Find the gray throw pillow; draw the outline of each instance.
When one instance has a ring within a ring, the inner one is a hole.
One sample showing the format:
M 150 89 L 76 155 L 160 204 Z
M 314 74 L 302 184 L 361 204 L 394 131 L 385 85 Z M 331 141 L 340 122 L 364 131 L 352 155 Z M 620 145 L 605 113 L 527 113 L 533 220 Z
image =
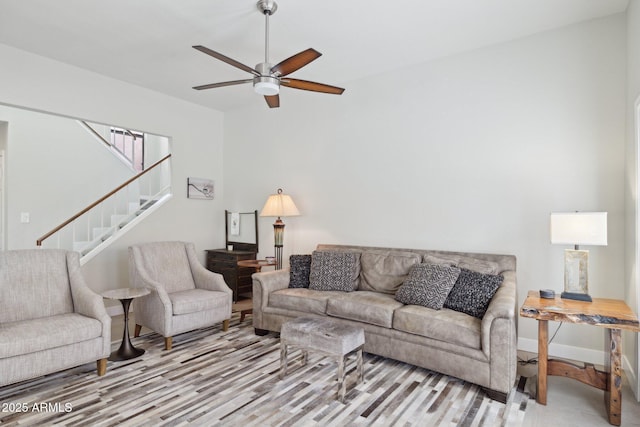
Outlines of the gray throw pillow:
M 450 309 L 468 314 L 477 318 L 482 319 L 488 307 L 490 302 L 503 280 L 503 275 L 498 275 L 484 274 L 468 270 L 463 268 L 456 282 L 444 303 L 444 307 Z
M 309 288 L 309 283 L 312 255 L 291 255 L 289 260 L 290 268 L 290 273 L 289 288 Z
M 312 254 L 309 289 L 323 291 L 341 291 L 350 292 L 357 289 L 360 270 L 360 253 L 352 252 L 326 251 L 314 251 Z
M 445 301 L 450 291 L 456 282 L 460 273 L 460 269 L 456 267 L 434 264 L 423 264 L 414 265 L 410 271 L 407 279 L 399 288 L 395 296 L 396 300 L 405 304 L 419 305 L 438 310 L 442 308 Z

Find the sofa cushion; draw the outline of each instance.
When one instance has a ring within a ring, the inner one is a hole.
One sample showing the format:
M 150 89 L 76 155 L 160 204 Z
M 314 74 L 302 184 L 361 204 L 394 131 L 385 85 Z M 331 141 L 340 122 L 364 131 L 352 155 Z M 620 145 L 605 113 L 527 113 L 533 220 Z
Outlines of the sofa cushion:
M 326 313 L 331 316 L 372 324 L 388 328 L 392 328 L 393 315 L 395 310 L 403 306 L 390 295 L 376 292 L 364 291 L 356 291 L 349 293 L 343 293 L 333 296 L 328 299 Z
M 425 254 L 423 257 L 423 263 L 441 264 L 454 266 L 486 274 L 498 274 L 500 269 L 499 264 L 496 262 L 455 254 L 449 256 L 442 254 Z
M 46 317 L 5 323 L 0 328 L 0 358 L 4 358 L 42 351 L 47 349 L 59 347 L 93 339 L 102 336 L 102 322 L 76 313 L 68 313 Z
M 419 263 L 421 259 L 420 254 L 410 252 L 394 251 L 364 251 L 361 256 L 361 278 L 358 290 L 383 292 L 389 294 L 395 294 L 398 289 L 408 276 L 411 267 Z
M 444 307 L 459 311 L 481 319 L 484 315 L 490 302 L 503 280 L 503 275 L 497 275 L 483 274 L 465 269 L 461 269 L 460 275 L 445 302 Z
M 268 303 L 269 307 L 278 308 L 288 310 L 299 311 L 307 313 L 324 315 L 326 312 L 327 302 L 330 297 L 334 295 L 340 295 L 344 292 L 334 291 L 320 291 L 303 288 L 287 288 L 276 291 L 270 293 Z
M 339 291 L 350 292 L 356 290 L 358 286 L 360 269 L 360 253 L 351 252 L 329 251 L 313 251 L 312 258 L 309 289 L 324 291 Z
M 400 308 L 395 311 L 393 323 L 393 328 L 397 330 L 414 334 L 475 349 L 481 348 L 481 320 L 471 316 L 455 311 L 447 309 L 437 310 L 415 305 L 408 305 Z
M 288 288 L 309 288 L 309 283 L 312 257 L 309 255 L 291 255 L 289 260 L 290 268 L 290 278 Z
M 173 292 L 168 294 L 172 304 L 173 311 L 173 315 L 180 315 L 220 308 L 225 307 L 229 298 L 226 293 L 219 291 L 211 291 L 203 289 L 192 289 L 188 290 Z
M 400 287 L 395 296 L 396 300 L 405 304 L 411 304 L 423 306 L 438 310 L 442 308 L 445 301 L 450 291 L 453 287 L 460 273 L 460 269 L 456 267 L 434 264 L 418 264 L 413 266 L 406 281 Z

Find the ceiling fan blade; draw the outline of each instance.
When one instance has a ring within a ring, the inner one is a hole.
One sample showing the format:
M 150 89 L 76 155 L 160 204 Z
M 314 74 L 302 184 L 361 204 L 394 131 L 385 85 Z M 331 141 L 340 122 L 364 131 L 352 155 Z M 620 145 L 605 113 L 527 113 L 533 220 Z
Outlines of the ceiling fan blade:
M 265 95 L 264 97 L 267 103 L 270 108 L 277 108 L 280 106 L 279 99 L 279 95 L 267 96 Z
M 335 94 L 339 95 L 343 93 L 345 89 L 339 87 L 303 80 L 287 78 L 281 80 L 281 85 L 297 89 L 326 93 L 331 94 Z
M 227 86 L 229 86 L 253 82 L 253 79 L 247 79 L 243 80 L 229 81 L 225 82 L 215 83 L 203 85 L 193 87 L 193 89 L 198 90 L 210 89 L 215 88 Z
M 278 74 L 281 76 L 285 76 L 301 68 L 321 56 L 322 54 L 312 48 L 309 48 L 290 57 L 282 61 L 270 69 L 271 74 Z
M 200 45 L 196 45 L 198 46 L 193 46 L 193 48 L 198 50 L 213 57 L 242 70 L 248 72 L 257 76 L 260 76 L 260 73 L 254 69 L 215 51 Z

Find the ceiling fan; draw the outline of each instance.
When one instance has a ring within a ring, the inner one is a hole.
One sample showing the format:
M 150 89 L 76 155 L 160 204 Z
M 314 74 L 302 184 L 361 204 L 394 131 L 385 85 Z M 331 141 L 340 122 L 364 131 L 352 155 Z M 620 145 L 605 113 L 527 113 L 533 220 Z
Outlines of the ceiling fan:
M 269 64 L 269 17 L 277 11 L 277 3 L 272 0 L 261 0 L 257 2 L 257 7 L 265 17 L 265 60 L 252 68 L 226 56 L 201 45 L 192 47 L 215 58 L 244 71 L 251 73 L 254 77 L 249 79 L 229 81 L 196 86 L 192 89 L 201 90 L 248 83 L 253 83 L 254 91 L 263 96 L 270 108 L 278 108 L 280 103 L 279 98 L 280 85 L 291 88 L 338 95 L 343 94 L 344 88 L 303 80 L 285 77 L 321 56 L 321 53 L 311 48 L 307 49 L 288 58 L 275 65 Z

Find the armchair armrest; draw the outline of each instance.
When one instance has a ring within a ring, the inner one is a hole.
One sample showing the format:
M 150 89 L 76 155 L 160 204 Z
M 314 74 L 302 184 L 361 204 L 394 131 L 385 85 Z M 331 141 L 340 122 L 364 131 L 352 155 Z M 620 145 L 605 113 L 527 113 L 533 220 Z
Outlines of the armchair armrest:
M 143 318 L 147 319 L 149 323 L 144 325 L 165 336 L 170 335 L 171 327 L 171 316 L 166 313 L 173 313 L 172 304 L 167 292 L 162 284 L 152 279 L 143 271 L 137 270 L 132 273 L 132 286 L 139 288 L 148 288 L 152 293 L 136 299 L 133 302 L 133 310 Z
M 221 274 L 213 272 L 205 268 L 198 260 L 195 252 L 195 248 L 193 244 L 186 244 L 187 251 L 187 255 L 196 288 L 206 289 L 207 290 L 225 292 L 232 298 L 232 291 L 226 283 L 223 276 Z

